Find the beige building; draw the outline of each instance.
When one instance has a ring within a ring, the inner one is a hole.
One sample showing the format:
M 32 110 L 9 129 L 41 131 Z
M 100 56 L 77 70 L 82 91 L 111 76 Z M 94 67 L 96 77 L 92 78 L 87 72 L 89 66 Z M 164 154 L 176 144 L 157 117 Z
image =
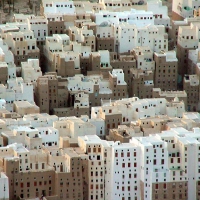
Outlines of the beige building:
M 189 65 L 188 64 L 188 60 L 189 50 L 193 50 L 197 48 L 198 48 L 199 36 L 198 31 L 196 34 L 196 29 L 199 29 L 200 27 L 199 23 L 198 22 L 194 22 L 187 26 L 179 26 L 178 35 L 177 49 L 178 67 L 178 73 L 181 77 L 183 83 L 184 75 L 189 73 L 190 70 L 188 69 Z
M 48 165 L 55 169 L 55 182 L 53 183 L 58 200 L 59 199 L 71 199 L 75 200 L 79 199 L 83 199 L 84 194 L 83 192 L 84 176 L 86 179 L 87 166 L 88 158 L 80 148 L 69 148 L 65 149 L 53 148 L 46 148 L 45 151 L 48 156 Z
M 39 76 L 43 76 L 42 75 L 41 69 L 39 63 L 39 59 L 28 59 L 27 62 L 21 62 L 21 74 L 23 79 L 25 83 L 32 83 L 34 88 L 35 88 L 36 84 L 36 82 Z
M 163 200 L 167 198 L 168 199 L 173 199 L 177 197 L 179 198 L 177 199 L 181 199 L 185 200 L 188 199 L 187 192 L 185 193 L 183 192 L 187 191 L 188 186 L 187 181 L 179 181 L 179 182 L 172 183 L 174 182 L 163 183 L 165 182 L 161 183 L 157 184 L 158 183 L 152 183 L 152 199 L 157 199 L 159 195 L 159 199 Z M 143 197 L 142 199 L 144 199 Z M 171 192 L 172 191 L 174 192 Z
M 23 23 L 27 23 L 29 31 L 30 30 L 32 30 L 37 41 L 37 45 L 41 52 L 42 52 L 42 45 L 44 44 L 45 38 L 47 35 L 47 24 L 48 22 L 45 16 L 36 16 L 32 14 L 28 15 L 29 14 L 23 14 L 19 13 L 21 14 L 14 14 L 13 19 L 14 22 Z
M 138 121 L 138 125 L 139 125 L 142 132 L 143 132 L 143 136 L 150 136 L 148 135 L 158 133 L 160 132 L 164 130 L 165 130 L 165 124 L 167 123 L 168 119 L 169 118 L 155 117 L 156 118 L 151 117 L 153 118 L 139 119 Z
M 85 26 L 82 26 L 84 27 L 80 28 L 73 26 L 75 27 L 69 27 L 68 32 L 69 36 L 71 41 L 75 41 L 82 45 L 82 46 L 86 46 L 90 47 L 91 51 L 89 53 L 95 52 L 96 50 L 96 38 L 94 34 L 94 31 L 87 28 L 89 27 Z M 85 55 L 82 52 L 80 55 L 80 59 L 81 73 L 85 75 L 86 75 L 88 70 L 90 70 L 89 64 L 90 66 L 89 60 L 89 56 Z
M 131 54 L 135 56 L 136 61 L 137 60 L 136 64 L 137 62 L 137 68 L 139 69 L 146 70 L 150 70 L 154 71 L 155 67 L 155 62 L 153 58 L 153 53 L 152 49 L 148 46 L 139 46 L 135 48 L 131 51 Z
M 53 113 L 59 117 L 74 116 L 89 115 L 90 110 L 89 97 L 88 92 L 85 92 L 81 90 L 70 90 L 68 87 L 68 81 L 66 78 L 62 78 L 56 75 L 56 73 L 47 73 L 47 74 L 38 78 L 35 90 L 35 98 L 36 104 L 40 107 L 41 111 L 41 113 Z
M 52 36 L 54 34 L 64 34 L 65 32 L 65 27 L 64 22 L 63 15 L 58 13 L 50 13 L 52 14 L 47 13 L 46 15 L 45 13 L 45 16 L 48 21 L 48 36 Z
M 29 101 L 15 101 L 13 104 L 13 111 L 17 113 L 22 116 L 29 114 L 33 114 L 38 113 L 40 112 L 40 108 L 37 106 L 28 102 Z
M 43 198 L 55 200 L 58 199 L 71 199 L 75 200 L 82 199 L 88 199 L 87 194 L 88 187 L 87 185 L 88 179 L 87 175 L 88 169 L 88 156 L 79 148 L 73 148 L 62 149 L 49 147 L 42 150 L 31 150 L 29 151 L 22 146 L 15 144 L 6 147 L 4 155 L 1 152 L 0 159 L 1 161 L 5 161 L 2 167 L 9 179 L 9 192 L 10 194 L 9 199 L 24 199 Z M 27 168 L 20 168 L 24 165 L 29 167 Z
M 112 26 L 111 25 L 109 26 L 96 26 L 96 51 L 103 50 L 108 50 L 110 52 L 115 52 L 115 45 L 114 30 Z
M 144 71 L 140 69 L 132 69 L 130 70 L 131 78 L 131 86 L 130 97 L 133 96 L 137 96 L 137 97 L 142 99 L 143 98 L 151 98 L 152 96 L 152 90 L 154 87 L 154 85 L 153 72 L 149 70 Z
M 159 88 L 153 88 L 152 93 L 152 98 L 164 98 L 168 101 L 170 102 L 174 100 L 175 97 L 178 97 L 179 100 L 184 102 L 186 110 L 187 110 L 187 94 L 185 90 L 183 91 L 161 91 L 161 89 Z
M 89 117 L 85 115 L 83 115 L 79 118 L 78 118 L 74 116 L 69 117 L 65 117 L 59 118 L 59 120 L 54 122 L 53 125 L 54 128 L 58 129 L 59 133 L 59 136 L 63 138 L 62 141 L 60 141 L 60 146 L 62 146 L 61 144 L 64 144 L 63 140 L 69 140 L 69 143 L 72 142 L 77 145 L 78 143 L 78 137 L 81 136 L 85 136 L 87 132 L 87 135 L 97 135 L 103 137 L 104 135 L 104 130 L 103 132 L 104 125 L 104 121 L 102 120 L 93 120 L 89 119 Z
M 92 106 L 97 106 L 101 105 L 101 100 L 106 100 L 115 99 L 115 100 L 128 97 L 127 96 L 127 85 L 125 81 L 124 80 L 124 74 L 122 70 L 120 69 L 115 69 L 108 73 L 109 74 L 105 77 L 104 78 L 103 74 L 96 73 L 94 72 L 87 76 L 79 75 L 77 75 L 73 77 L 69 77 L 67 83 L 67 88 L 70 94 L 73 94 L 82 91 L 88 92 L 89 96 L 89 105 Z
M 168 34 L 170 39 L 173 44 L 173 46 L 171 46 L 171 49 L 172 51 L 177 44 L 178 38 L 178 30 L 180 26 L 187 26 L 188 24 L 188 19 L 184 19 L 184 21 L 180 20 L 182 21 L 174 20 L 171 21 L 171 26 L 169 28 Z
M 70 40 L 69 36 L 65 34 L 55 34 L 52 36 L 46 37 L 46 43 L 44 47 L 44 54 L 46 62 L 45 67 L 47 72 L 57 72 L 58 75 L 65 77 L 73 76 L 76 74 L 80 74 L 81 70 L 80 65 L 80 58 L 82 46 L 76 42 L 72 43 Z M 73 49 L 74 51 L 71 50 Z
M 105 199 L 105 192 L 110 185 L 110 181 L 109 179 L 111 171 L 111 167 L 110 152 L 109 148 L 110 149 L 113 143 L 114 142 L 109 142 L 101 140 L 101 139 L 94 135 L 95 136 L 83 136 L 78 138 L 78 142 L 79 146 L 88 156 L 88 167 L 87 172 L 88 176 L 87 181 L 88 190 L 86 190 L 87 194 L 88 194 L 87 199 L 88 200 L 98 199 L 101 200 Z
M 73 116 L 80 117 L 82 115 L 88 115 L 89 117 L 90 113 L 89 98 L 89 97 L 88 93 L 80 92 L 74 93 L 69 92 L 68 107 L 64 107 L 56 108 L 53 109 L 53 114 L 54 114 L 59 117 L 64 117 Z M 66 99 L 67 101 L 67 97 L 66 95 Z
M 196 75 L 185 75 L 183 81 L 183 88 L 187 94 L 187 110 L 190 111 L 198 111 L 199 109 L 199 77 Z
M 79 28 L 75 26 L 73 27 L 69 27 L 68 31 L 68 35 L 69 35 L 71 41 L 75 41 L 82 44 L 84 46 L 91 46 L 91 51 L 94 52 L 96 51 L 96 38 L 94 34 L 94 31 L 90 29 L 89 30 L 87 26 L 83 26 L 82 28 Z
M 2 35 L 2 37 L 5 43 L 6 43 L 13 54 L 14 55 L 14 59 L 16 66 L 20 66 L 21 62 L 27 61 L 28 58 L 39 59 L 40 57 L 40 51 L 38 47 L 37 46 L 36 39 L 35 39 L 33 31 L 27 30 L 27 31 L 20 32 L 22 31 L 16 32 L 9 32 L 5 34 Z
M 56 76 L 57 75 L 46 75 L 41 77 L 40 76 L 37 80 L 37 83 L 35 91 L 35 99 L 36 103 L 40 108 L 40 112 L 43 113 L 48 113 L 53 111 L 53 109 L 58 107 L 58 80 Z
M 111 65 L 111 59 L 110 52 L 107 50 L 100 50 L 97 52 L 91 52 L 89 55 L 89 62 L 87 74 L 93 74 L 99 72 L 108 77 L 108 74 L 111 70 L 112 72 L 113 67 Z M 84 64 L 82 63 L 81 63 L 82 65 Z
M 178 60 L 176 57 L 176 52 L 174 51 L 170 51 L 166 52 L 154 53 L 155 68 L 154 77 L 154 83 L 155 87 L 159 88 L 162 90 L 177 90 L 177 85 L 178 67 Z
M 6 84 L 8 79 L 8 66 L 6 62 L 0 62 L 0 84 Z
M 114 52 L 115 50 L 114 41 L 114 37 L 110 38 L 111 37 L 103 38 L 99 38 L 97 35 L 96 40 L 96 48 L 97 52 L 99 50 L 107 50 L 111 52 Z
M 132 78 L 131 69 L 135 69 L 136 67 L 136 60 L 134 56 L 132 55 L 123 55 L 117 54 L 116 52 L 114 53 L 110 53 L 110 65 L 111 65 L 113 69 L 123 69 L 124 75 L 124 79 L 127 84 L 128 92 L 129 96 L 133 95 L 132 94 L 131 92 L 132 86 Z
M 114 110 L 112 106 L 108 106 L 104 107 L 100 107 L 99 111 L 98 115 L 99 113 L 99 118 L 103 119 L 105 122 L 105 132 L 107 136 L 108 134 L 110 129 L 114 129 L 118 127 L 118 126 L 122 124 L 122 120 L 123 120 L 122 114 L 119 110 L 115 109 Z
M 139 137 L 143 136 L 143 132 L 140 130 L 140 126 L 135 126 L 129 127 L 125 125 L 119 125 L 118 128 L 114 129 L 110 129 L 109 131 L 109 135 L 105 138 L 108 140 L 113 141 L 119 141 L 121 143 L 129 143 L 129 140 L 133 137 Z

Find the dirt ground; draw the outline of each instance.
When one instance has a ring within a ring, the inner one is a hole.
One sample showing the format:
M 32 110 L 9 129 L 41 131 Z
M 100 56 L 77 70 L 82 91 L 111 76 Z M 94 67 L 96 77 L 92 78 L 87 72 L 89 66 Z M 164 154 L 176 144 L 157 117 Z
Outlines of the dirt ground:
M 39 15 L 39 10 L 41 1 L 40 0 L 4 0 L 0 0 L 0 9 L 2 21 L 2 23 L 9 22 L 11 22 L 13 17 L 13 14 L 16 13 L 30 14 L 34 14 Z M 14 7 L 13 5 L 12 1 L 14 1 Z M 10 4 L 9 5 L 9 1 L 12 3 Z M 4 7 L 3 5 L 3 1 L 4 1 Z

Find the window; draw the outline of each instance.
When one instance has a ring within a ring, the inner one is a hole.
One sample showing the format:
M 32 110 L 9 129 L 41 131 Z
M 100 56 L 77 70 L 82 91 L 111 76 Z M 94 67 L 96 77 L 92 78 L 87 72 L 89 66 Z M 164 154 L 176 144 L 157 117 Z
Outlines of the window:
M 135 192 L 137 190 L 137 186 L 135 186 L 134 188 Z

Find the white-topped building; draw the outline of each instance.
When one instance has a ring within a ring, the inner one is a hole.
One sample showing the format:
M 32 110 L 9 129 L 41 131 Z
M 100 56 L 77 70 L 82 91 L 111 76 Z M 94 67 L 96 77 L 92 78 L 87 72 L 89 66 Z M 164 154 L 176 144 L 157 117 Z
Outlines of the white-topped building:
M 147 11 L 149 11 L 153 12 L 154 20 L 154 24 L 157 25 L 164 25 L 167 29 L 170 25 L 170 17 L 168 15 L 168 7 L 162 5 L 162 1 L 156 1 L 152 0 L 154 1 L 148 1 L 147 4 Z
M 85 152 L 83 153 L 87 153 L 89 157 L 88 164 L 89 165 L 88 170 L 88 186 L 89 184 L 88 193 L 88 200 L 92 200 L 94 196 L 98 199 L 102 200 L 107 198 L 110 199 L 110 192 L 112 187 L 113 187 L 111 183 L 112 171 L 111 164 L 112 162 L 110 158 L 111 158 L 111 148 L 114 143 L 115 142 L 110 142 L 102 140 L 97 136 L 95 135 L 88 135 L 84 136 L 78 137 L 78 144 L 80 148 Z
M 111 157 L 111 171 L 110 192 L 111 194 L 110 199 L 117 199 L 121 198 L 128 199 L 134 198 L 132 199 L 140 199 L 140 167 L 141 169 L 140 162 L 140 148 L 135 145 L 131 143 L 125 143 L 120 144 L 119 142 L 115 142 L 112 148 Z
M 167 51 L 168 51 L 168 36 L 166 32 L 165 31 L 165 26 L 161 25 L 157 25 L 149 24 L 145 26 L 141 27 L 138 27 L 133 24 L 132 25 L 125 23 L 124 24 L 120 24 L 114 28 L 115 38 L 115 45 L 117 45 L 118 51 L 119 53 L 123 53 L 131 51 L 133 48 L 140 47 L 150 47 L 151 51 L 158 52 L 162 50 Z
M 53 127 L 59 131 L 59 136 L 62 137 L 68 137 L 77 140 L 77 139 L 79 136 L 83 136 L 87 134 L 90 135 L 95 135 L 96 133 L 96 127 L 92 123 L 85 121 L 80 118 L 74 117 L 68 117 L 66 118 L 61 118 L 53 123 Z
M 38 134 L 41 136 L 42 140 L 42 145 L 45 146 L 58 146 L 59 144 L 59 131 L 56 129 L 52 127 L 37 127 L 36 130 L 38 130 Z
M 98 12 L 100 13 L 95 13 L 95 23 L 98 25 L 102 25 L 106 24 L 111 25 L 117 25 L 123 22 L 130 24 L 134 24 L 137 27 L 142 27 L 151 24 L 152 24 L 153 26 L 154 22 L 153 12 L 149 11 L 139 10 L 131 9 L 131 11 L 118 12 L 102 11 Z
M 155 117 L 157 115 L 166 115 L 166 113 L 170 113 L 166 110 L 170 109 L 167 107 L 173 107 L 176 105 L 172 104 L 168 104 L 168 103 L 165 98 L 147 99 L 140 99 L 136 97 L 131 97 L 133 98 L 127 98 L 106 104 L 102 104 L 102 106 L 100 107 L 92 107 L 91 112 L 91 117 L 92 119 L 101 118 L 105 120 L 106 122 L 106 128 L 108 127 L 107 122 L 108 124 L 110 119 L 111 125 L 112 123 L 112 119 L 116 119 L 118 115 L 120 120 L 119 122 L 123 124 L 126 124 L 136 120 L 139 119 L 151 117 Z M 180 104 L 181 109 L 177 109 L 177 111 L 176 116 L 180 117 L 183 113 L 185 108 L 184 107 L 184 102 L 177 102 L 178 106 Z M 105 119 L 110 115 L 113 117 L 107 120 Z
M 165 182 L 169 181 L 168 161 L 167 159 L 168 155 L 167 144 L 160 139 L 154 136 L 148 136 L 150 137 L 138 138 L 132 138 L 130 142 L 138 147 L 140 147 L 140 150 L 141 154 L 139 155 L 142 159 L 136 164 L 140 165 L 140 174 L 136 173 L 136 174 L 140 176 L 141 186 L 140 190 L 142 191 L 141 194 L 142 199 L 146 200 L 153 199 L 151 195 L 152 195 L 152 184 L 159 182 Z
M 44 11 L 45 15 L 47 13 L 53 13 L 70 14 L 74 14 L 75 12 L 75 7 L 73 1 L 62 1 L 64 0 L 51 1 L 43 0 L 42 3 L 42 4 Z
M 37 79 L 38 79 L 38 77 L 42 76 L 41 68 L 40 68 L 39 64 L 39 60 L 37 59 L 28 59 L 28 61 L 27 62 L 23 62 L 21 63 L 22 71 L 22 77 L 25 83 L 32 83 L 34 87 L 35 87 Z
M 176 0 L 178 1 L 173 1 L 172 8 L 172 18 L 173 20 L 180 19 L 178 20 L 182 19 L 181 20 L 185 18 L 190 18 L 194 16 L 194 10 L 198 9 L 200 5 L 200 2 L 195 0 Z
M 8 200 L 9 198 L 9 180 L 5 173 L 3 172 L 1 172 L 0 177 L 0 199 L 3 199 Z
M 7 87 L 3 85 L 0 86 L 1 90 L 0 95 L 2 99 L 5 99 L 6 103 L 6 108 L 7 110 L 12 112 L 13 110 L 13 102 L 16 101 L 21 101 L 25 100 L 31 103 L 35 104 L 33 96 L 33 85 L 30 83 L 25 83 L 24 84 L 23 79 L 17 78 L 16 79 L 12 79 L 8 80 L 8 87 Z

